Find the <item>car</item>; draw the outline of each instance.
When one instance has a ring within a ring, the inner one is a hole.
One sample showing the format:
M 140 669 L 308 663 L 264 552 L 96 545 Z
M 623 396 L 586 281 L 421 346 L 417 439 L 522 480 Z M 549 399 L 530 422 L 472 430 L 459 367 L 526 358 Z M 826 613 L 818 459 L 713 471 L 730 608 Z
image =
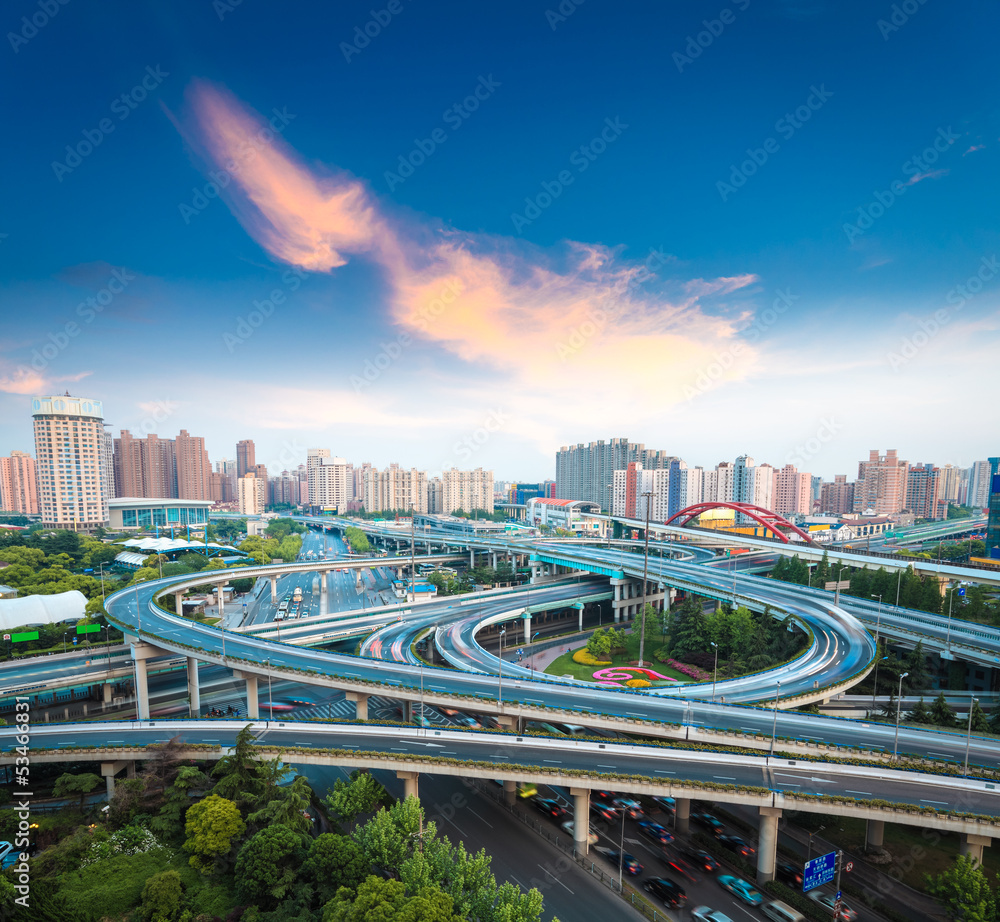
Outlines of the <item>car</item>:
M 575 839 L 575 825 L 572 819 L 561 824 L 560 828 L 571 837 Z M 588 830 L 588 845 L 596 845 L 598 838 L 597 834 L 591 829 Z
M 638 822 L 637 826 L 640 832 L 645 836 L 660 845 L 666 845 L 670 843 L 674 840 L 674 836 L 661 825 L 657 823 L 646 820 Z
M 682 887 L 668 878 L 648 878 L 642 882 L 643 889 L 661 900 L 667 906 L 671 908 L 681 908 L 686 902 L 686 894 Z
M 776 866 L 776 876 L 779 882 L 786 884 L 788 886 L 801 892 L 803 881 L 803 870 L 795 865 L 785 863 Z
M 623 811 L 629 818 L 638 819 L 645 816 L 641 803 L 635 799 L 619 797 L 612 800 L 612 805 L 616 810 Z
M 592 801 L 596 800 L 601 802 L 610 803 L 615 799 L 616 795 L 610 791 L 599 790 L 595 791 L 592 791 L 591 796 Z
M 629 853 L 622 853 L 616 848 L 598 850 L 616 867 L 621 867 L 624 872 L 632 876 L 636 876 L 642 873 L 643 869 L 643 865 Z
M 732 875 L 720 875 L 717 879 L 720 885 L 735 896 L 753 906 L 759 906 L 763 901 L 763 896 L 758 890 L 745 880 L 736 877 Z
M 698 922 L 732 922 L 731 918 L 720 911 L 712 909 L 705 905 L 694 908 L 691 913 L 692 919 Z
M 15 848 L 14 844 L 8 841 L 2 841 L 0 844 L 0 867 L 6 869 L 19 861 L 20 852 Z
M 708 852 L 691 846 L 686 846 L 681 849 L 681 853 L 697 868 L 706 872 L 713 872 L 719 869 L 720 865 L 718 861 Z
M 551 819 L 558 821 L 569 815 L 568 810 L 555 800 L 546 798 L 534 798 L 531 802 L 537 810 Z
M 670 815 L 674 814 L 676 807 L 676 803 L 674 798 L 662 796 L 654 796 L 652 799 L 658 806 Z
M 717 837 L 723 834 L 724 830 L 724 826 L 722 822 L 712 815 L 706 812 L 690 813 L 690 819 L 698 825 L 706 829 Z
M 835 899 L 835 894 L 816 890 L 812 890 L 807 895 L 823 909 L 833 916 Z M 845 922 L 856 922 L 858 915 L 857 911 L 850 907 L 843 899 L 841 902 L 840 917 Z
M 740 836 L 728 835 L 722 835 L 718 837 L 719 843 L 744 858 L 751 858 L 756 854 L 756 850 Z
M 592 802 L 590 805 L 590 812 L 594 815 L 608 822 L 615 822 L 618 818 L 618 814 L 614 808 L 604 803 L 598 802 Z

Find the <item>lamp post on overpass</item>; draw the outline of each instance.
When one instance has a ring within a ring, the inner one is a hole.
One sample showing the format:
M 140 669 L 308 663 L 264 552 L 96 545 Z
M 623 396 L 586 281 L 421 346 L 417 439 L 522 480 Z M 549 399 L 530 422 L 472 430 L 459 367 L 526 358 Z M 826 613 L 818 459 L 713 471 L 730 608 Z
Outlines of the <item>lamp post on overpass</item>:
M 897 697 L 897 711 L 895 727 L 894 747 L 893 756 L 893 761 L 897 761 L 898 745 L 898 739 L 900 718 L 901 706 L 901 689 L 903 679 L 908 676 L 908 672 L 900 675 L 899 680 L 899 685 Z
M 715 656 L 713 672 L 712 698 L 712 702 L 715 702 L 717 675 L 718 653 L 718 645 L 714 642 L 710 642 L 715 651 Z
M 499 639 L 500 644 L 499 655 L 498 682 L 498 706 L 502 708 L 502 688 L 503 638 L 506 632 L 506 628 L 502 628 L 500 632 Z
M 773 713 L 772 736 L 770 751 L 770 755 L 773 756 L 776 742 L 776 726 L 778 703 L 780 692 L 781 681 L 777 679 L 776 690 Z
M 970 701 L 968 721 L 967 738 L 965 753 L 964 770 L 964 776 L 968 777 L 968 770 L 969 756 L 971 741 L 971 735 L 973 715 L 978 699 L 973 696 Z
M 843 567 L 839 568 L 837 577 L 837 581 L 835 589 L 835 606 L 839 606 L 840 588 L 841 576 L 844 570 L 849 569 L 848 565 Z
M 652 491 L 647 491 L 642 494 L 646 499 L 646 508 L 644 542 L 644 564 L 643 571 L 642 604 L 640 627 L 639 668 L 644 667 L 644 649 L 646 614 L 646 605 L 648 570 L 649 538 L 649 527 L 651 504 L 653 494 Z

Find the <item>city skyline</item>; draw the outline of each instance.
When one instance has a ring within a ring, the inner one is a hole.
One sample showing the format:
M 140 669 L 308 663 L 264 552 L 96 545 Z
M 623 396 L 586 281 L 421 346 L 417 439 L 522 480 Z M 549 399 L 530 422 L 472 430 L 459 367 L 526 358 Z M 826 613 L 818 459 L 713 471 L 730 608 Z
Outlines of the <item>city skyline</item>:
M 990 102 L 988 23 L 997 13 L 927 7 L 897 26 L 890 12 L 859 3 L 740 3 L 722 23 L 696 4 L 625 11 L 583 6 L 564 18 L 523 3 L 494 12 L 446 4 L 369 28 L 369 5 L 286 11 L 288 40 L 270 35 L 264 10 L 179 5 L 172 28 L 152 30 L 144 10 L 113 3 L 106 14 L 143 42 L 109 41 L 98 24 L 69 7 L 34 35 L 15 41 L 5 65 L 25 86 L 11 117 L 35 128 L 3 155 L 8 173 L 22 178 L 10 191 L 0 250 L 0 283 L 7 323 L 0 345 L 0 435 L 6 451 L 32 447 L 19 418 L 26 397 L 70 391 L 100 395 L 114 429 L 141 430 L 145 418 L 203 433 L 210 456 L 221 457 L 251 429 L 264 463 L 320 443 L 345 456 L 412 463 L 429 470 L 471 463 L 525 478 L 546 477 L 556 449 L 614 431 L 704 464 L 745 451 L 783 466 L 823 427 L 837 432 L 807 464 L 825 477 L 853 470 L 859 445 L 907 445 L 906 456 L 970 464 L 990 454 L 991 403 L 974 399 L 996 385 L 997 291 L 994 169 L 1000 131 Z M 914 49 L 960 33 L 966 53 L 945 73 L 928 67 Z M 67 84 L 50 64 L 77 62 L 84 46 L 106 52 L 108 65 Z M 463 440 L 491 418 L 501 423 L 468 459 Z M 425 56 L 432 40 L 453 49 L 445 60 Z M 509 62 L 514 34 L 525 58 Z M 947 412 L 947 447 L 935 421 Z

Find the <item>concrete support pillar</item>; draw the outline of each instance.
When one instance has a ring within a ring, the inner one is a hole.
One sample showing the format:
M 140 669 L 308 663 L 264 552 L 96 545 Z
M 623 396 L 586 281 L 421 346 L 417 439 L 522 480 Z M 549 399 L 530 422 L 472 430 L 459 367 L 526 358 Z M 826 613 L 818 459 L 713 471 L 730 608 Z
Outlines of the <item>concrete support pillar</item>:
M 136 761 L 128 761 L 126 764 L 126 777 L 130 779 L 134 779 L 137 773 L 136 770 Z
M 413 702 L 409 700 L 402 701 L 403 719 L 404 723 L 412 723 L 413 719 Z
M 123 760 L 119 760 L 108 762 L 101 762 L 100 767 L 101 775 L 106 779 L 106 790 L 109 798 L 112 796 L 115 788 L 115 775 L 120 771 L 127 766 L 131 766 L 132 772 L 128 777 L 134 777 L 135 763 L 131 762 L 127 763 Z
M 404 781 L 404 799 L 411 797 L 419 798 L 418 787 L 418 774 L 414 772 L 402 771 L 397 771 L 397 779 Z
M 531 628 L 532 626 L 530 613 L 526 612 L 523 617 L 523 643 L 526 644 L 530 643 L 531 637 Z
M 582 603 L 577 603 L 573 606 L 578 610 L 578 631 L 582 632 L 583 628 L 584 604 Z
M 271 600 L 272 604 L 276 604 L 278 602 L 277 583 L 277 577 L 273 576 L 270 579 L 270 588 Z
M 976 864 L 981 865 L 983 857 L 983 849 L 991 844 L 991 837 L 972 834 L 960 834 L 960 854 L 971 857 Z
M 363 721 L 368 721 L 368 702 L 369 694 L 348 691 L 345 696 L 347 700 L 355 703 L 356 711 L 356 720 Z
M 514 730 L 518 729 L 518 719 L 515 715 L 500 714 L 496 718 L 499 729 Z
M 183 615 L 183 604 L 184 592 L 174 592 L 175 606 L 175 612 L 179 615 Z
M 470 568 L 474 568 L 476 566 L 475 553 L 474 549 L 471 547 L 469 548 L 470 556 Z
M 219 611 L 220 619 L 224 616 L 224 589 L 225 583 L 223 583 L 216 586 L 216 603 Z
M 778 838 L 778 821 L 782 812 L 780 808 L 766 807 L 759 808 L 760 817 L 758 841 L 757 874 L 757 881 L 758 887 L 774 879 L 777 842 Z
M 111 703 L 112 699 L 112 683 L 103 683 L 103 701 L 104 705 Z
M 570 793 L 574 799 L 574 847 L 579 854 L 586 855 L 590 849 L 588 840 L 589 830 L 589 789 L 570 788 Z
M 198 717 L 200 713 L 200 691 L 198 673 L 198 660 L 189 656 L 187 659 L 187 683 L 189 699 L 189 711 L 191 717 Z
M 675 830 L 680 833 L 687 834 L 690 828 L 690 814 L 691 802 L 689 798 L 677 798 L 675 802 Z
M 249 719 L 259 719 L 258 683 L 258 679 L 256 675 L 245 674 L 245 679 L 247 695 L 247 715 Z
M 868 819 L 866 826 L 866 851 L 876 851 L 882 848 L 884 837 L 884 821 Z
M 327 595 L 328 589 L 328 585 L 329 571 L 323 571 L 319 573 L 320 583 L 320 590 L 321 596 Z
M 496 570 L 498 566 L 498 556 L 496 552 L 492 552 L 491 557 L 491 564 L 493 569 Z
M 136 690 L 137 710 L 139 720 L 148 720 L 150 715 L 146 662 L 144 658 L 137 658 L 135 662 Z
M 516 783 L 512 780 L 503 780 L 504 801 L 509 805 L 514 805 L 516 801 Z

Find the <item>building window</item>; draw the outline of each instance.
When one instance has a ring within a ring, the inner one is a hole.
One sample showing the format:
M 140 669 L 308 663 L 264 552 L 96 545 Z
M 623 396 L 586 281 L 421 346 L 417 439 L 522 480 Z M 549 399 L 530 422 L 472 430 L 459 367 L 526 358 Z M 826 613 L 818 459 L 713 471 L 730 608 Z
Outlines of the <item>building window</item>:
M 149 528 L 151 525 L 151 512 L 149 508 L 137 510 L 137 523 L 140 528 Z
M 153 525 L 162 526 L 166 524 L 165 510 L 162 508 L 153 508 Z
M 136 510 L 132 509 L 122 509 L 122 523 L 124 528 L 132 528 L 136 527 Z
M 178 509 L 175 507 L 171 507 L 166 510 L 167 518 L 168 523 L 177 523 L 179 519 Z

